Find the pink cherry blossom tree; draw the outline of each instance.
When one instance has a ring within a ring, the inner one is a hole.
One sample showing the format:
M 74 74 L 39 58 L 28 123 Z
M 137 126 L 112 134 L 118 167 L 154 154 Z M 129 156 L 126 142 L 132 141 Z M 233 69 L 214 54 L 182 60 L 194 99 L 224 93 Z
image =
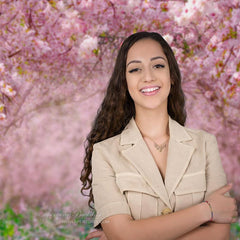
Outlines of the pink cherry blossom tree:
M 229 180 L 234 182 L 234 194 L 240 200 L 240 136 L 239 132 L 240 120 L 240 43 L 239 39 L 240 25 L 240 4 L 238 0 L 227 1 L 221 0 L 216 1 L 198 0 L 176 1 L 140 0 L 43 0 L 38 1 L 30 0 L 13 1 L 1 0 L 0 5 L 0 148 L 0 203 L 12 202 L 17 204 L 23 202 L 35 204 L 46 202 L 53 205 L 69 200 L 85 201 L 80 195 L 80 183 L 79 179 L 82 163 L 84 140 L 104 93 L 119 47 L 126 36 L 136 31 L 156 31 L 162 34 L 172 47 L 182 72 L 184 92 L 187 98 L 188 126 L 207 130 L 217 136 L 224 167 Z

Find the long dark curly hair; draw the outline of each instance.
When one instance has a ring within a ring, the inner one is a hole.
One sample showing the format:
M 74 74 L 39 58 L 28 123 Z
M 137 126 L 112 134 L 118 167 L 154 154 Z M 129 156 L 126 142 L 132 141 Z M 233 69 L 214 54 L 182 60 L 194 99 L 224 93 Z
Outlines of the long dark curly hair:
M 179 123 L 184 126 L 186 119 L 185 100 L 181 85 L 181 76 L 179 68 L 173 52 L 167 42 L 163 39 L 161 35 L 155 32 L 139 32 L 129 36 L 123 43 L 118 53 L 114 69 L 107 88 L 106 94 L 99 109 L 91 130 L 85 142 L 85 150 L 84 165 L 81 174 L 80 180 L 82 181 L 83 185 L 81 189 L 81 193 L 86 196 L 89 196 L 88 204 L 91 209 L 94 206 L 90 205 L 94 203 L 91 184 L 92 180 L 91 172 L 92 168 L 91 161 L 93 146 L 96 143 L 121 133 L 132 117 L 135 117 L 135 110 L 134 103 L 128 92 L 126 77 L 126 62 L 129 49 L 138 41 L 145 38 L 149 38 L 158 42 L 161 46 L 168 61 L 170 72 L 171 83 L 172 83 L 168 99 L 168 113 L 172 119 L 176 120 Z M 90 190 L 88 194 L 83 193 L 86 190 Z

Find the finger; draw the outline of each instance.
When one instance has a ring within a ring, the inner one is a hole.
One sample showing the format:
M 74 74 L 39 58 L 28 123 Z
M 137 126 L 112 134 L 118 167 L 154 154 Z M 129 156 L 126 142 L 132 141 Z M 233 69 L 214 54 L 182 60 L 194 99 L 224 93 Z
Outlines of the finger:
M 233 222 L 237 222 L 238 220 L 238 212 L 236 210 L 233 215 L 232 220 Z
M 102 236 L 103 232 L 101 231 L 94 231 L 96 232 L 92 232 L 88 235 L 91 235 L 92 239 L 94 237 L 98 237 Z
M 216 191 L 217 192 L 220 194 L 224 194 L 230 191 L 232 187 L 232 183 L 230 183 L 226 185 Z
M 104 234 L 99 240 L 108 240 Z
M 89 240 L 97 237 L 101 237 L 97 234 L 89 234 L 85 239 L 85 240 Z
M 238 209 L 237 205 L 235 205 L 234 210 L 237 211 L 238 211 Z
M 101 237 L 103 233 L 102 231 L 96 231 L 89 233 L 87 237 L 86 236 L 85 240 L 89 240 L 96 237 Z
M 238 218 L 238 212 L 239 211 L 235 210 L 233 216 L 234 217 Z
M 98 239 L 101 240 L 108 240 L 104 232 L 102 232 L 102 236 Z
M 232 218 L 232 223 L 236 223 L 238 220 L 238 218 Z

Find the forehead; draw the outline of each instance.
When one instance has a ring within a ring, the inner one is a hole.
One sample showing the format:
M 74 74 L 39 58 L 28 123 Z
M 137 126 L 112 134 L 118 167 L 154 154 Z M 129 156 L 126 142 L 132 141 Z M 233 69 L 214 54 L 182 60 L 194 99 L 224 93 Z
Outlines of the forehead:
M 127 56 L 127 61 L 135 60 L 148 59 L 152 58 L 153 57 L 160 56 L 165 57 L 165 55 L 161 46 L 160 43 L 152 39 L 146 38 L 147 39 L 142 39 L 133 44 L 133 45 L 129 50 Z

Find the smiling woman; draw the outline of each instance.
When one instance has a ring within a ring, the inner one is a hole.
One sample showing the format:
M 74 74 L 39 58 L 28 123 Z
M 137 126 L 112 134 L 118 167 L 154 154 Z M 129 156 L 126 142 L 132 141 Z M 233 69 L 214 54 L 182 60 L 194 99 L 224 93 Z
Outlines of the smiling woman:
M 228 193 L 232 186 L 226 184 L 226 178 L 219 155 L 216 138 L 212 135 L 204 131 L 191 129 L 184 127 L 186 117 L 184 96 L 181 86 L 181 77 L 177 62 L 171 49 L 165 40 L 158 33 L 146 32 L 139 32 L 128 37 L 120 48 L 113 73 L 109 83 L 106 95 L 96 117 L 93 127 L 87 138 L 86 153 L 84 160 L 84 166 L 80 178 L 83 183 L 82 191 L 90 189 L 89 207 L 93 201 L 96 212 L 94 227 L 104 229 L 89 234 L 86 239 L 97 237 L 101 239 L 125 240 L 190 239 L 229 239 L 229 224 L 236 221 L 237 212 L 235 199 L 229 197 Z
M 160 44 L 154 40 L 150 39 L 142 39 L 134 44 L 130 49 L 128 53 L 127 58 L 126 79 L 129 93 L 133 100 L 135 104 L 135 109 L 138 113 L 142 108 L 144 112 L 146 109 L 167 108 L 167 101 L 170 90 L 170 86 L 171 84 L 169 67 L 167 59 L 164 53 Z

